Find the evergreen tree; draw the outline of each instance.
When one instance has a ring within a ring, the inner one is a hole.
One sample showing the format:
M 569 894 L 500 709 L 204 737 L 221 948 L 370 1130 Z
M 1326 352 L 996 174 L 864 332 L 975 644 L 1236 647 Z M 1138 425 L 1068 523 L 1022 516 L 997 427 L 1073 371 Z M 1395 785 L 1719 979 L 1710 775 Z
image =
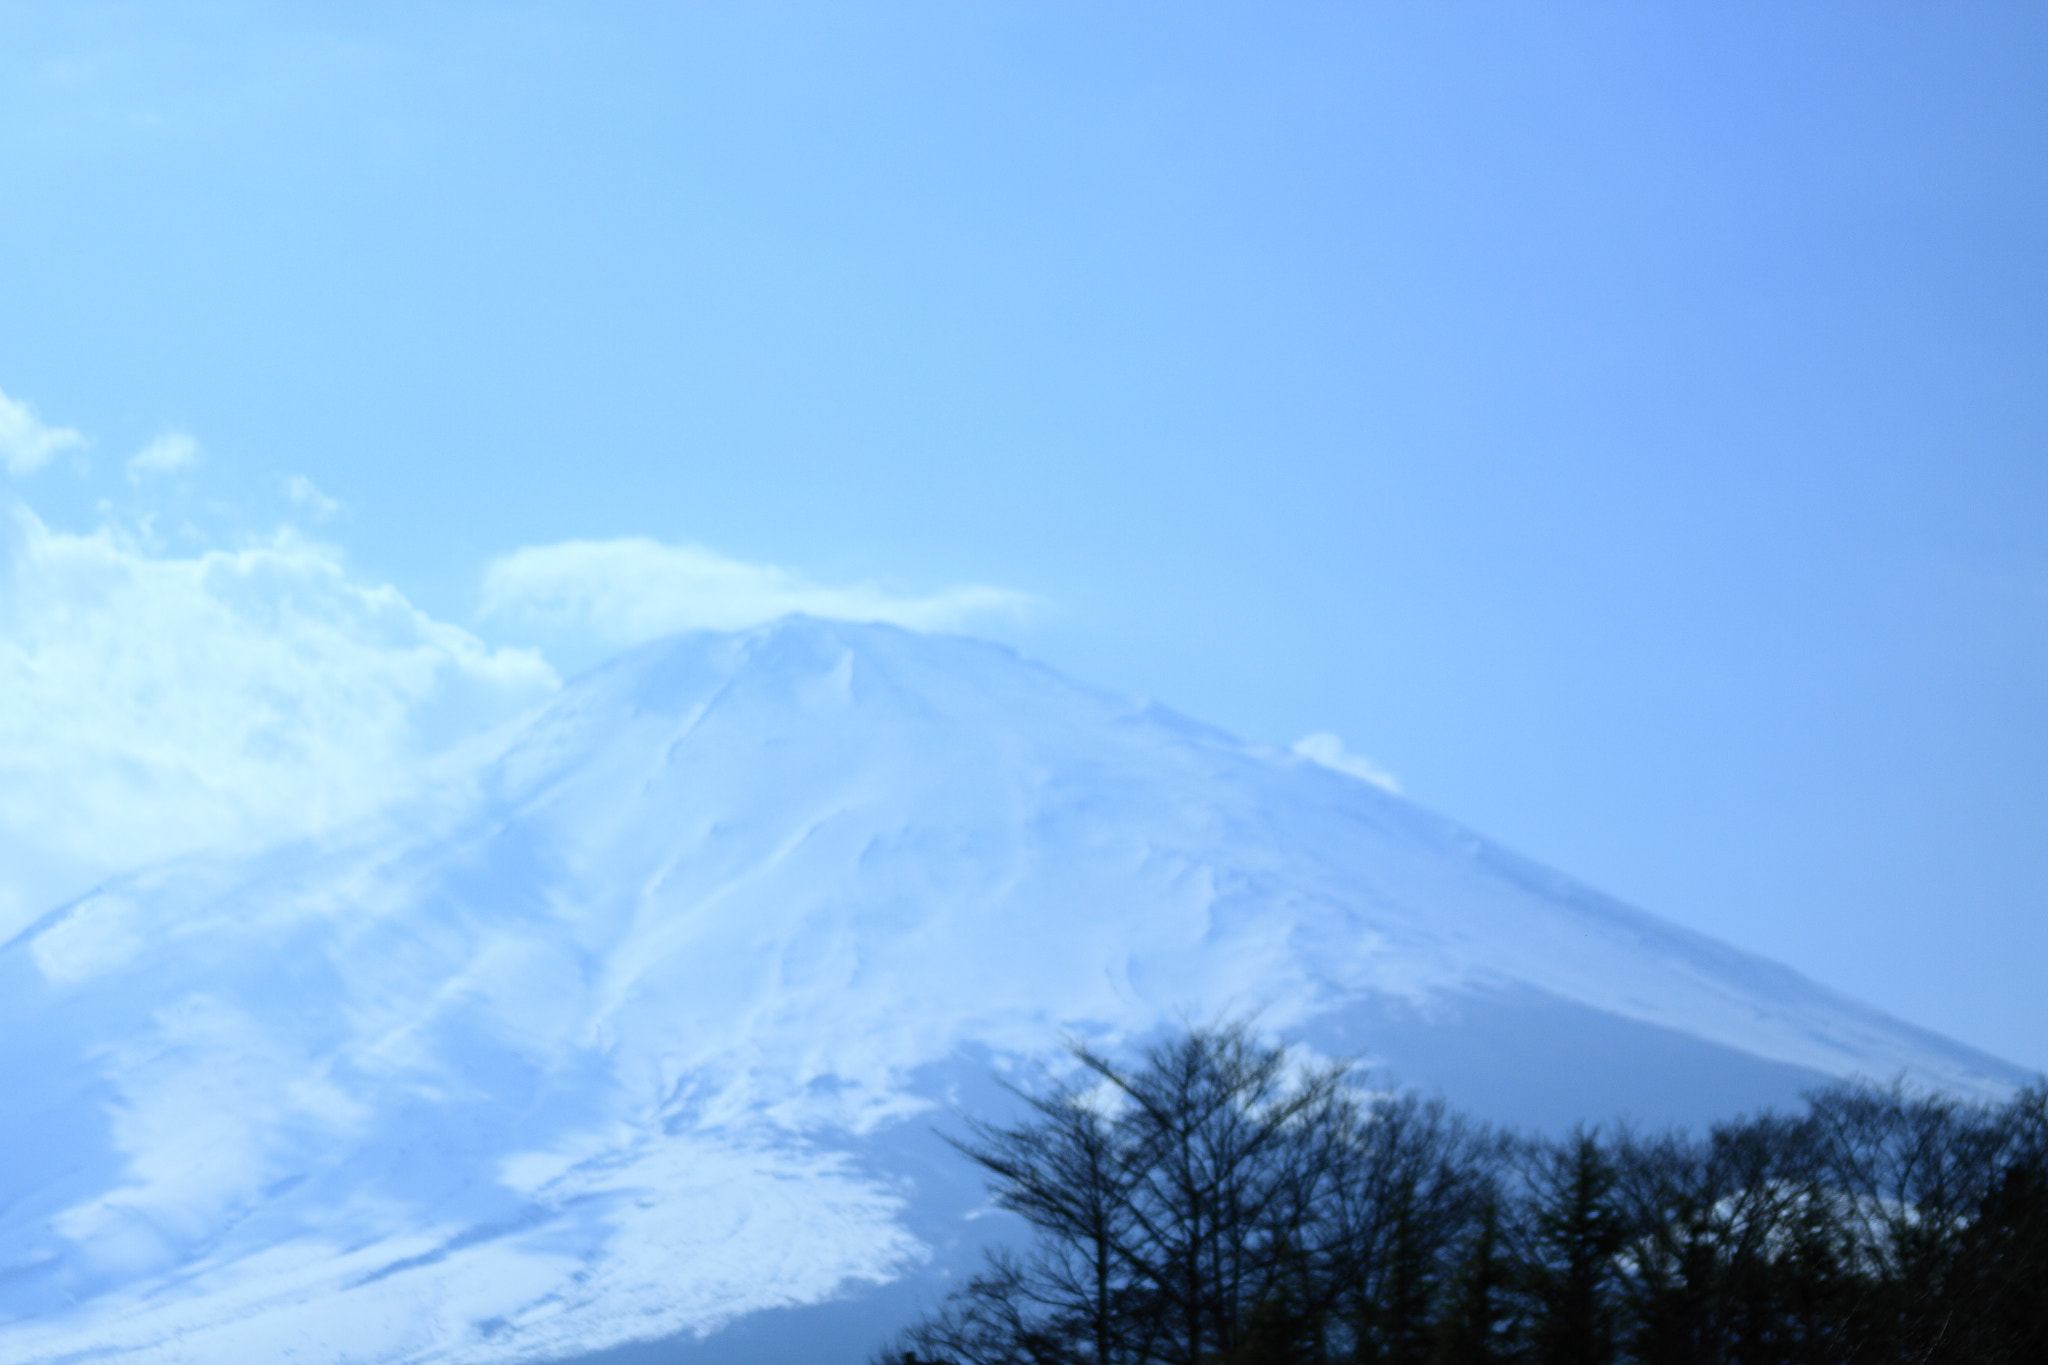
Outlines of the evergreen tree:
M 1490 1171 L 1476 1184 L 1471 1227 L 1458 1253 L 1436 1332 L 1431 1365 L 1495 1365 L 1507 1359 L 1504 1332 L 1512 1266 L 1505 1252 L 1500 1193 Z
M 2021 1093 L 2000 1117 L 2006 1142 L 2000 1174 L 1981 1201 L 1972 1225 L 1963 1237 L 1956 1282 L 1956 1307 L 1962 1315 L 1953 1356 L 2001 1365 L 2048 1361 L 2048 1090 L 2037 1088 Z
M 1615 1359 L 1617 1255 L 1627 1237 L 1616 1195 L 1617 1168 L 1594 1131 L 1580 1128 L 1558 1145 L 1541 1144 L 1530 1150 L 1520 1276 L 1528 1314 L 1528 1340 L 1536 1365 L 1606 1365 Z

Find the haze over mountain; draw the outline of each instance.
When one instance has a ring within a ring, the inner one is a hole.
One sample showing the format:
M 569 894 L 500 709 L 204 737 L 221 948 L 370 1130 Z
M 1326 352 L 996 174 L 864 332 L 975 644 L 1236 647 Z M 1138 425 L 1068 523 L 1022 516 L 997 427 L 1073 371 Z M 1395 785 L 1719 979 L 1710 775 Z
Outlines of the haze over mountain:
M 931 1275 L 971 1239 L 972 1191 L 926 1165 L 930 1125 L 995 1066 L 1027 1077 L 1073 1033 L 1112 1048 L 1183 1020 L 1257 1011 L 1261 1026 L 1326 1053 L 1357 1056 L 1491 1118 L 1551 1124 L 1627 1110 L 1648 1121 L 1695 1120 L 1789 1097 L 1819 1079 L 1857 1073 L 1994 1096 L 2025 1079 L 2016 1069 L 1839 997 L 1788 971 L 1610 900 L 1356 777 L 1076 684 L 994 645 L 794 617 L 744 634 L 688 635 L 636 650 L 570 686 L 460 778 L 379 819 L 253 858 L 195 857 L 123 878 L 41 919 L 0 952 L 0 1360 L 482 1362 L 554 1359 L 734 1322 Z M 814 1339 L 816 1358 L 858 1358 L 868 1339 Z

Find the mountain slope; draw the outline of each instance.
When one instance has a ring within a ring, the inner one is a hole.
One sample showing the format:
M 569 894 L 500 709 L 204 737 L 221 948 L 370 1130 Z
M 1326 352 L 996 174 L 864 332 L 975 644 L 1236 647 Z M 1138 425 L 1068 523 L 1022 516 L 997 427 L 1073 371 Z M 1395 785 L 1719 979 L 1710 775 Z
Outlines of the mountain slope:
M 992 645 L 796 618 L 740 636 L 689 636 L 639 650 L 575 684 L 470 778 L 380 822 L 253 860 L 197 859 L 119 881 L 45 919 L 0 950 L 0 1079 L 15 1119 L 0 1143 L 0 1361 L 491 1361 L 545 1359 L 685 1331 L 915 1273 L 938 1244 L 963 1237 L 938 1177 L 909 1178 L 934 1100 L 986 1068 L 1047 1055 L 1064 1029 L 1113 1043 L 1182 1018 L 1258 1009 L 1262 1024 L 1332 1050 L 1363 1051 L 1481 1111 L 1539 1118 L 1542 1101 L 1626 1094 L 1657 1119 L 1704 1085 L 1721 1101 L 1777 1100 L 1807 1080 L 1859 1071 L 1992 1094 L 2022 1079 L 2008 1067 L 1830 994 L 1796 975 L 1612 902 L 1365 783 L 1079 686 Z

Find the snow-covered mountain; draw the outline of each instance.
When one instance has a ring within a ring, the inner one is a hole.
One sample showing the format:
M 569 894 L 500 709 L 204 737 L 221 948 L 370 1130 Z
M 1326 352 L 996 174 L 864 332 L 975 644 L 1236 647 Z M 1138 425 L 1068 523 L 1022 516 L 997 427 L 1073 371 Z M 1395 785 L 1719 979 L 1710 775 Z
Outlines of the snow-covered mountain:
M 690 636 L 637 650 L 574 685 L 465 779 L 367 826 L 251 859 L 197 858 L 125 878 L 47 916 L 0 951 L 0 1362 L 496 1362 L 563 1358 L 680 1333 L 707 1334 L 699 1358 L 733 1357 L 776 1321 L 810 1324 L 809 1359 L 861 1359 L 874 1324 L 801 1306 L 925 1283 L 972 1241 L 973 1178 L 932 1154 L 949 1097 L 994 1093 L 987 1074 L 1056 1056 L 1063 1032 L 1113 1046 L 1182 1021 L 1258 1011 L 1262 1026 L 1328 1053 L 1374 1057 L 1393 1075 L 1490 1117 L 1694 1119 L 1787 1098 L 1817 1079 L 1856 1072 L 1994 1094 L 2024 1079 L 2012 1068 L 1822 990 L 1797 975 L 1618 904 L 1363 781 L 1083 687 L 989 644 L 797 618 L 745 634 Z

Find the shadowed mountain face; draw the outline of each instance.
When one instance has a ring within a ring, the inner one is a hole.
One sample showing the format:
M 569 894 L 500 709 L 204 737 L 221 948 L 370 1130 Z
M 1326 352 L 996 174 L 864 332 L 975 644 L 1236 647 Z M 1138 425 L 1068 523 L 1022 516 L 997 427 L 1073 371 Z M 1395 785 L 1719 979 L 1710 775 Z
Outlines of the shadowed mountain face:
M 740 636 L 691 636 L 636 651 L 576 684 L 469 777 L 369 826 L 251 858 L 196 859 L 126 878 L 50 915 L 0 950 L 0 1360 L 149 1362 L 555 1360 L 690 1332 L 705 1362 L 792 1349 L 858 1359 L 884 1310 L 928 1291 L 992 1224 L 968 1221 L 980 1191 L 930 1134 L 947 1109 L 996 1104 L 992 1071 L 1031 1077 L 1072 1033 L 1111 1048 L 1187 1019 L 1257 1011 L 1262 1026 L 1330 1054 L 1361 1057 L 1486 1117 L 1551 1124 L 1625 1111 L 1653 1123 L 1782 1102 L 1813 1080 L 1858 1072 L 1990 1095 L 2023 1079 L 2006 1065 L 1879 1015 L 1778 968 L 1615 903 L 1366 783 L 1079 686 L 991 645 L 796 618 Z

